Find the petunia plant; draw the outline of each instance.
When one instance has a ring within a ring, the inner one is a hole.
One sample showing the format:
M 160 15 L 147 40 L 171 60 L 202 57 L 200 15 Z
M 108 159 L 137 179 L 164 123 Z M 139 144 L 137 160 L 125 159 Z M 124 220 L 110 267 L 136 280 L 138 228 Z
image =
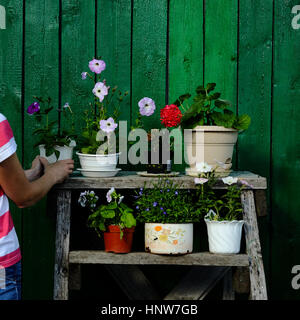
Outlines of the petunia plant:
M 191 98 L 191 94 L 187 93 L 180 96 L 174 103 L 176 105 L 184 110 L 180 125 L 184 129 L 192 129 L 199 125 L 212 125 L 223 126 L 227 128 L 232 128 L 240 131 L 248 129 L 251 119 L 248 114 L 237 115 L 229 108 L 231 104 L 229 101 L 220 99 L 222 93 L 214 92 L 217 83 L 208 83 L 206 86 L 200 85 L 196 88 L 196 94 L 191 105 L 184 105 L 184 102 Z
M 92 73 L 88 72 L 82 72 L 81 76 L 82 80 L 90 79 L 93 83 L 93 87 L 91 91 L 93 94 L 94 100 L 89 105 L 89 109 L 84 111 L 85 119 L 85 126 L 82 131 L 80 145 L 81 143 L 81 152 L 87 154 L 108 154 L 110 148 L 100 149 L 100 145 L 104 143 L 99 138 L 99 132 L 106 136 L 108 144 L 115 142 L 109 137 L 113 132 L 117 134 L 116 130 L 118 126 L 117 122 L 120 115 L 120 106 L 124 99 L 128 94 L 128 92 L 122 93 L 117 86 L 112 88 L 107 84 L 105 79 L 101 80 L 101 74 L 106 68 L 106 62 L 100 59 L 92 59 L 89 63 L 89 68 Z
M 36 101 L 31 104 L 27 109 L 27 114 L 35 119 L 38 123 L 38 128 L 33 131 L 33 135 L 37 135 L 38 140 L 34 146 L 35 148 L 39 145 L 44 145 L 46 152 L 46 156 L 50 156 L 51 154 L 55 153 L 56 157 L 59 158 L 59 151 L 54 148 L 56 146 L 61 146 L 70 145 L 71 141 L 76 138 L 74 131 L 74 119 L 72 110 L 68 102 L 63 107 L 55 109 L 52 103 L 51 96 L 46 99 L 39 97 L 33 97 Z M 71 123 L 70 128 L 60 130 L 58 124 L 58 114 L 60 114 L 67 119 L 66 123 Z M 55 115 L 56 120 L 50 121 L 50 115 L 53 111 L 59 113 Z M 68 120 L 69 117 L 71 117 L 71 121 Z
M 130 228 L 136 226 L 136 220 L 133 214 L 133 209 L 128 206 L 123 202 L 124 196 L 117 193 L 113 186 L 106 194 L 106 198 L 107 204 L 104 204 L 97 206 L 97 203 L 99 198 L 94 191 L 86 191 L 81 193 L 78 202 L 83 208 L 88 208 L 91 213 L 88 218 L 88 226 L 95 229 L 100 238 L 101 232 L 105 232 L 107 225 L 116 225 L 120 227 L 120 237 L 122 240 L 124 228 Z

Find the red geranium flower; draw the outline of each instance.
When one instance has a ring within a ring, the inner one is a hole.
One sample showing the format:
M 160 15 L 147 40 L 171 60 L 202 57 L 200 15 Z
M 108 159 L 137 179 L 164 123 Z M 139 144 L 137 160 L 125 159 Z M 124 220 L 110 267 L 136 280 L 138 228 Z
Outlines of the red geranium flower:
M 181 121 L 182 115 L 182 113 L 180 109 L 176 105 L 172 104 L 173 105 L 167 105 L 162 109 L 160 114 L 161 118 L 160 119 L 162 123 L 165 127 L 175 127 L 179 125 Z

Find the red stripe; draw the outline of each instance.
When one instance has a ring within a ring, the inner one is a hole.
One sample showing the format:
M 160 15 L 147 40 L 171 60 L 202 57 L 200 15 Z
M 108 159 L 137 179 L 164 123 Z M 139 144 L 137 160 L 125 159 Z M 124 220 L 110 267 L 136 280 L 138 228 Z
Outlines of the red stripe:
M 1 187 L 0 188 L 0 197 L 4 195 L 4 193 Z
M 18 262 L 21 258 L 21 253 L 20 248 L 19 248 L 14 251 L 4 256 L 0 257 L 0 267 L 8 268 L 9 267 Z
M 13 136 L 13 132 L 10 126 L 8 121 L 6 120 L 5 120 L 0 123 L 0 147 L 1 147 L 8 143 Z
M 0 239 L 8 234 L 12 229 L 14 227 L 13 222 L 11 215 L 9 211 L 6 212 L 6 213 L 1 216 L 0 217 Z

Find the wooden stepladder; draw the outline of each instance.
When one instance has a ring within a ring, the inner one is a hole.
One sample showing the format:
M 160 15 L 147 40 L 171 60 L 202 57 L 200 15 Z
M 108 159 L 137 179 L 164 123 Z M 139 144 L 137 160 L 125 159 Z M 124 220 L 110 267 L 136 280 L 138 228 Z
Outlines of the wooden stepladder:
M 76 251 L 70 251 L 71 213 L 72 190 L 85 189 L 108 189 L 113 186 L 118 186 L 118 189 L 136 189 L 144 186 L 145 178 L 139 176 L 132 172 L 125 172 L 121 175 L 116 177 L 99 179 L 76 177 L 68 179 L 65 183 L 56 186 L 54 190 L 56 194 L 57 202 L 56 251 L 54 277 L 54 300 L 67 300 L 69 296 L 69 289 L 80 289 L 80 265 L 85 264 L 103 264 L 109 272 L 116 280 L 129 299 L 136 300 L 194 300 L 203 299 L 219 281 L 223 279 L 223 300 L 233 300 L 235 296 L 233 281 L 232 267 L 236 267 L 240 271 L 248 270 L 250 286 L 250 300 L 267 300 L 267 290 L 257 220 L 257 212 L 262 215 L 262 208 L 266 208 L 265 203 L 261 206 L 258 202 L 259 195 L 267 188 L 266 179 L 249 172 L 234 172 L 233 175 L 247 181 L 254 188 L 243 190 L 241 197 L 244 212 L 246 249 L 246 253 L 236 254 L 213 254 L 206 252 L 198 252 L 176 257 L 152 254 L 144 252 L 136 252 L 120 255 L 99 250 L 95 251 L 86 250 Z M 165 297 L 161 297 L 140 269 L 140 265 L 182 265 L 191 266 L 190 270 L 183 278 Z M 195 188 L 194 179 L 185 175 L 170 179 L 181 184 L 181 188 L 191 189 Z M 223 190 L 227 187 L 220 181 L 215 188 Z

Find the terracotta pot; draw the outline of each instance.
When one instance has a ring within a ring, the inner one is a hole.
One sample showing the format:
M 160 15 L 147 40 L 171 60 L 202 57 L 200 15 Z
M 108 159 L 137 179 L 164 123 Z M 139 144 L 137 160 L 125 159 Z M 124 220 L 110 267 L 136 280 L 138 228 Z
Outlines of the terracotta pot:
M 135 227 L 123 229 L 123 237 L 124 238 L 120 239 L 120 230 L 119 226 L 113 225 L 107 226 L 107 230 L 108 231 L 104 232 L 104 240 L 105 250 L 106 252 L 123 253 L 127 253 L 131 251 L 132 244 Z
M 226 176 L 230 174 L 232 165 L 232 158 L 234 147 L 237 141 L 238 135 L 238 131 L 234 129 L 217 126 L 198 126 L 193 129 L 191 134 L 185 136 L 185 147 L 187 159 L 190 166 L 191 167 L 186 169 L 186 174 L 193 176 L 197 176 L 197 172 L 195 168 L 196 163 L 207 162 L 211 167 L 216 168 L 216 174 L 219 176 Z M 220 163 L 225 165 L 221 167 Z
M 145 223 L 145 251 L 148 252 L 157 254 L 180 255 L 190 253 L 193 251 L 193 223 L 172 224 L 152 223 Z

